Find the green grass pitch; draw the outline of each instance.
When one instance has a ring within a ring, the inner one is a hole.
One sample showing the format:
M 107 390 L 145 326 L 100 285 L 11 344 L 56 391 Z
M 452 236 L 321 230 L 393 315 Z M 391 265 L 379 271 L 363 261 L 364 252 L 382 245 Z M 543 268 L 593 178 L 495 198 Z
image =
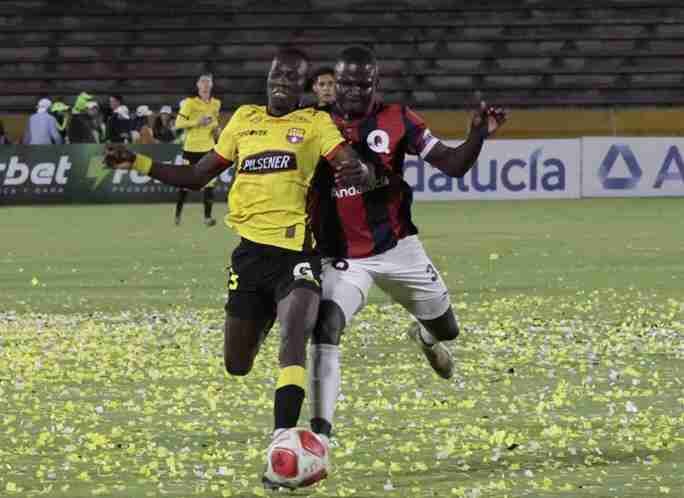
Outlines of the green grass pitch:
M 294 492 L 294 496 L 518 498 L 585 497 L 684 498 L 684 239 L 682 199 L 625 199 L 569 201 L 418 203 L 414 215 L 429 254 L 447 281 L 463 332 L 453 346 L 458 364 L 457 375 L 449 383 L 438 378 L 404 334 L 410 317 L 378 292 L 347 332 L 343 345 L 343 380 L 331 477 L 315 488 Z M 187 205 L 183 225 L 175 228 L 171 205 L 0 207 L 0 497 L 246 497 L 266 495 L 259 482 L 271 425 L 277 337 L 272 332 L 250 376 L 232 379 L 222 369 L 222 330 L 226 264 L 237 239 L 224 227 L 206 228 L 201 222 L 201 205 Z M 301 424 L 309 419 L 306 405 Z

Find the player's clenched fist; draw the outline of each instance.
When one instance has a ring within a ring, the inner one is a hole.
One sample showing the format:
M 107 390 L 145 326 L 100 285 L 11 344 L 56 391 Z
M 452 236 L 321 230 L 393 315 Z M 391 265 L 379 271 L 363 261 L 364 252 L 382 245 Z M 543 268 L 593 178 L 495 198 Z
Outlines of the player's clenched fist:
M 132 168 L 136 160 L 136 154 L 128 150 L 124 145 L 118 144 L 114 144 L 106 146 L 104 160 L 106 167 L 114 169 L 128 169 Z
M 484 100 L 480 100 L 478 109 L 474 111 L 472 119 L 472 128 L 478 131 L 483 138 L 487 138 L 495 133 L 503 124 L 506 121 L 507 115 L 506 111 L 501 107 L 488 105 Z

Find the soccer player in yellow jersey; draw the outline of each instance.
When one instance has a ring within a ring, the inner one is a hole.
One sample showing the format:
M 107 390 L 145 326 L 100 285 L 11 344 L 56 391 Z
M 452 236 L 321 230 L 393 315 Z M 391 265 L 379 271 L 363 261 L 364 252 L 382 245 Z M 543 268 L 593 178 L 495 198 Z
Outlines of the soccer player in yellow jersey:
M 184 99 L 181 106 L 175 122 L 176 129 L 184 130 L 185 134 L 183 146 L 183 157 L 191 166 L 195 166 L 202 157 L 213 149 L 216 143 L 215 137 L 219 124 L 219 116 L 221 101 L 211 96 L 213 85 L 213 78 L 211 74 L 201 74 L 196 83 L 198 92 L 196 96 Z M 203 190 L 204 214 L 204 221 L 207 226 L 214 226 L 216 222 L 212 215 L 213 192 L 215 181 L 210 181 Z M 184 204 L 188 193 L 187 189 L 179 189 L 175 215 L 175 224 L 180 224 Z
M 225 222 L 243 238 L 232 254 L 232 266 L 228 279 L 229 295 L 226 311 L 224 350 L 225 367 L 231 375 L 247 375 L 261 344 L 277 317 L 282 327 L 279 357 L 280 371 L 276 386 L 274 405 L 274 438 L 283 430 L 297 425 L 305 392 L 305 368 L 307 343 L 316 322 L 320 297 L 320 258 L 314 250 L 308 228 L 307 198 L 311 181 L 320 158 L 325 157 L 333 166 L 337 185 L 355 185 L 361 188 L 375 181 L 372 173 L 345 141 L 327 113 L 311 108 L 299 108 L 306 84 L 309 61 L 304 53 L 293 48 L 280 50 L 272 62 L 267 81 L 268 106 L 245 105 L 237 109 L 212 152 L 207 153 L 193 169 L 153 162 L 150 158 L 129 151 L 122 145 L 109 146 L 105 160 L 109 167 L 136 170 L 168 184 L 198 190 L 233 164 L 236 168 L 235 179 L 229 194 L 229 212 Z

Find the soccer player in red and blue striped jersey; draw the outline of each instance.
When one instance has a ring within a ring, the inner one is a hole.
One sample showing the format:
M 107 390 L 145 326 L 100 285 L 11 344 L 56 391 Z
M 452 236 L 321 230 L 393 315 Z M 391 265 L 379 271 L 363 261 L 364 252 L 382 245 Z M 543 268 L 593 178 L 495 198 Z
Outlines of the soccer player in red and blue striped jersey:
M 422 117 L 405 105 L 384 103 L 376 98 L 378 83 L 378 63 L 373 53 L 364 47 L 352 47 L 342 52 L 335 66 L 336 100 L 331 111 L 334 122 L 362 160 L 374 171 L 374 183 L 369 185 L 341 187 L 335 184 L 334 168 L 320 164 L 312 185 L 314 189 L 312 225 L 323 260 L 323 288 L 318 321 L 314 332 L 311 365 L 310 391 L 313 431 L 326 436 L 330 435 L 340 381 L 339 344 L 343 329 L 364 305 L 370 288 L 374 283 L 415 317 L 416 321 L 410 331 L 435 371 L 444 379 L 453 376 L 454 364 L 451 354 L 443 342 L 455 339 L 460 331 L 450 303 L 448 290 L 417 236 L 418 231 L 411 218 L 412 189 L 403 179 L 403 164 L 406 153 L 418 155 L 450 177 L 461 177 L 474 165 L 486 138 L 496 131 L 506 119 L 504 109 L 488 106 L 483 100 L 473 115 L 470 132 L 465 142 L 457 147 L 449 147 L 432 135 Z

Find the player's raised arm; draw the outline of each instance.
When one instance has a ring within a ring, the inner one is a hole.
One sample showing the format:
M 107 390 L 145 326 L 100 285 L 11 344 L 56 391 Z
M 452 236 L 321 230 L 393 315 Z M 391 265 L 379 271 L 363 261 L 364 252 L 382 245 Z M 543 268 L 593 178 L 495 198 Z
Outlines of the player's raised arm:
M 450 147 L 438 141 L 425 157 L 426 161 L 450 177 L 463 177 L 475 163 L 479 155 L 485 139 L 495 133 L 506 120 L 506 112 L 500 107 L 488 106 L 485 101 L 480 101 L 479 108 L 473 114 L 470 131 L 466 141 L 457 147 Z
M 115 169 L 133 169 L 142 174 L 149 176 L 169 185 L 195 190 L 199 190 L 203 187 L 212 179 L 231 166 L 231 163 L 213 151 L 207 152 L 194 168 L 185 168 L 154 161 L 150 158 L 141 154 L 136 154 L 120 144 L 107 146 L 105 150 L 105 163 L 107 167 Z

